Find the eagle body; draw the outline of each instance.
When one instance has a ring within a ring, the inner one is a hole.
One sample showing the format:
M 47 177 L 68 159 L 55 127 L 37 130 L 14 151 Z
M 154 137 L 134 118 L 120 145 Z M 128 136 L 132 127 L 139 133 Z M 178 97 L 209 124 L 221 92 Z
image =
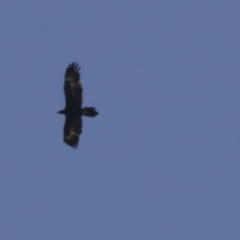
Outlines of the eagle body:
M 65 73 L 64 90 L 66 102 L 65 108 L 57 113 L 65 115 L 65 123 L 63 131 L 64 135 L 63 139 L 66 144 L 74 148 L 77 148 L 79 141 L 79 137 L 82 132 L 82 116 L 94 117 L 98 114 L 97 110 L 93 107 L 86 107 L 82 108 L 82 85 L 80 79 L 80 72 L 79 74 L 80 67 L 77 63 L 73 62 L 67 68 Z

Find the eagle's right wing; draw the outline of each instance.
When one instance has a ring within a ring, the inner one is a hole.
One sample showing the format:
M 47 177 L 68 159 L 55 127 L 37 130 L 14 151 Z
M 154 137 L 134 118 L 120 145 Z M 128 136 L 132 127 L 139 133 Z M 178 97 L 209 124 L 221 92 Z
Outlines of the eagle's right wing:
M 68 145 L 69 145 L 74 148 L 77 148 L 79 140 L 79 137 L 82 131 L 82 120 L 81 116 L 71 117 L 66 115 L 66 118 L 64 128 L 64 142 Z

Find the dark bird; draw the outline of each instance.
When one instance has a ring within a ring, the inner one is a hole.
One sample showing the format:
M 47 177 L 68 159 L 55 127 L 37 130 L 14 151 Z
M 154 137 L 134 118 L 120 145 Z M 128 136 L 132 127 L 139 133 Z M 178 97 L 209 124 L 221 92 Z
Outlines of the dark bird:
M 74 148 L 77 148 L 79 140 L 79 137 L 82 132 L 82 116 L 94 117 L 99 114 L 94 107 L 86 107 L 82 108 L 82 86 L 80 80 L 80 72 L 79 74 L 80 67 L 77 63 L 73 62 L 74 63 L 69 64 L 68 68 L 67 68 L 65 73 L 64 90 L 66 102 L 65 108 L 57 113 L 65 115 L 65 123 L 63 131 L 64 135 L 63 139 L 66 144 Z

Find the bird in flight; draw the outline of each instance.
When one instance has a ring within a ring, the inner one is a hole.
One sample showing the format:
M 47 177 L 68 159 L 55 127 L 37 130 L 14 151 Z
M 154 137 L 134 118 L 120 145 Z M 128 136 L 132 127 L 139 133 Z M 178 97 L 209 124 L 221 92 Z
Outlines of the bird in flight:
M 65 123 L 63 131 L 64 135 L 63 139 L 66 144 L 74 148 L 77 148 L 79 140 L 79 136 L 81 135 L 82 131 L 82 116 L 94 117 L 98 114 L 97 110 L 93 107 L 86 107 L 82 108 L 82 90 L 83 92 L 80 76 L 79 69 L 80 71 L 80 66 L 76 62 L 72 62 L 74 63 L 69 64 L 65 72 L 64 89 L 65 96 L 66 102 L 65 108 L 57 113 L 65 115 Z

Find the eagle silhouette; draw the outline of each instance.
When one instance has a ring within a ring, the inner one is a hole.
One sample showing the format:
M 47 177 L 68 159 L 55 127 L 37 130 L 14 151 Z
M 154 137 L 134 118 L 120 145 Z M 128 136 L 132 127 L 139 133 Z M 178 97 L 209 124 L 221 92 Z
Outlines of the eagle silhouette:
M 69 64 L 67 68 L 65 73 L 64 90 L 66 102 L 65 109 L 59 111 L 58 114 L 65 114 L 65 123 L 63 131 L 64 135 L 63 139 L 66 144 L 74 148 L 77 148 L 79 141 L 79 137 L 82 132 L 82 116 L 94 117 L 98 114 L 97 110 L 93 107 L 86 107 L 82 108 L 82 90 L 83 92 L 82 85 L 80 79 L 80 72 L 79 74 L 80 67 L 77 62 L 72 62 L 74 63 Z

